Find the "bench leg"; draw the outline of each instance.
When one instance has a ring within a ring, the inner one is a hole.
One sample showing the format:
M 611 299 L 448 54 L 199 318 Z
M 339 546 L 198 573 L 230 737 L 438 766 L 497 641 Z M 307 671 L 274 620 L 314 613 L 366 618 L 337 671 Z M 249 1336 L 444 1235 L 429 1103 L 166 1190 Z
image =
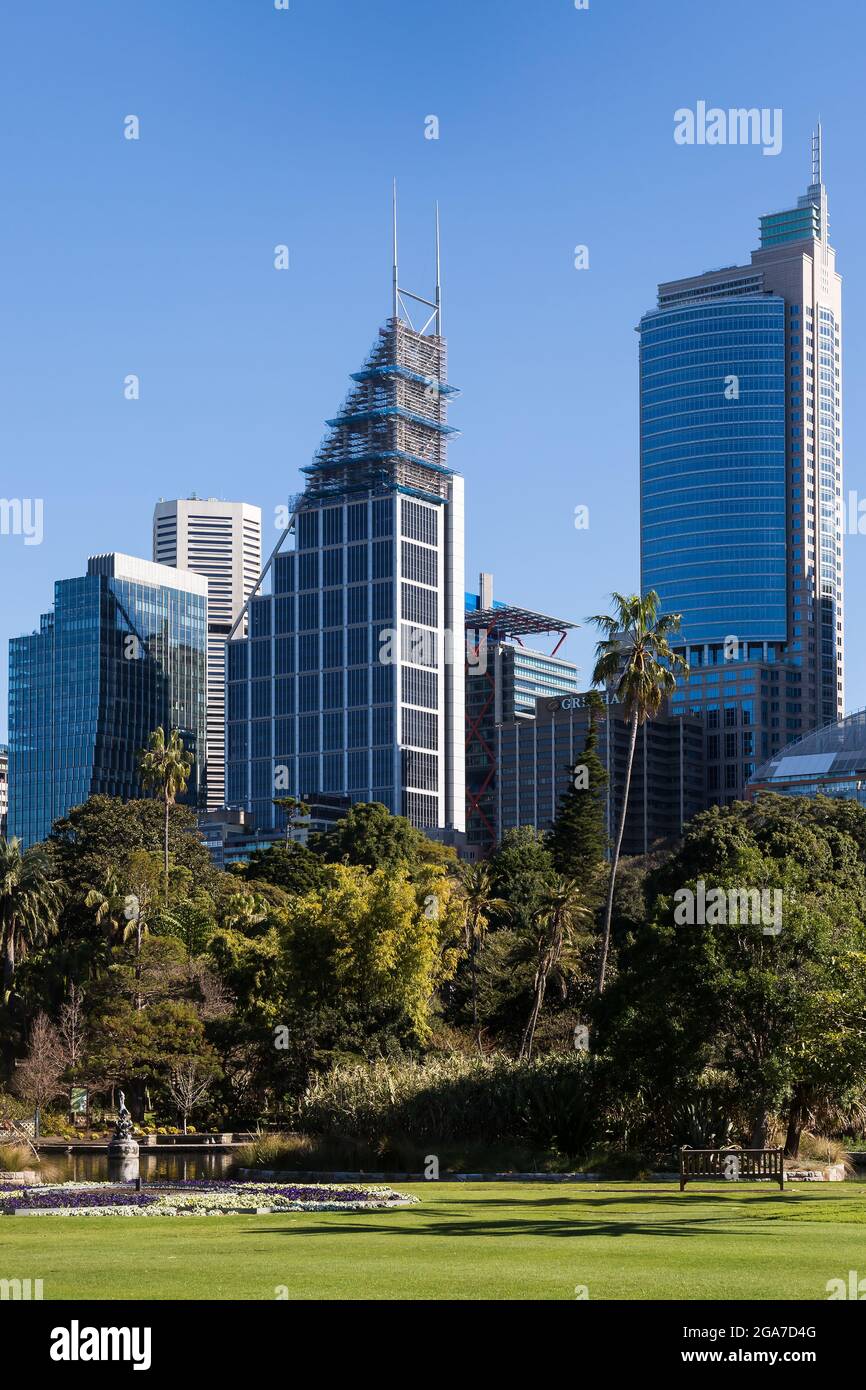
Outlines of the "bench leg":
M 685 1187 L 687 1179 L 686 1179 L 685 1175 L 681 1175 L 680 1180 L 680 1191 L 682 1192 Z

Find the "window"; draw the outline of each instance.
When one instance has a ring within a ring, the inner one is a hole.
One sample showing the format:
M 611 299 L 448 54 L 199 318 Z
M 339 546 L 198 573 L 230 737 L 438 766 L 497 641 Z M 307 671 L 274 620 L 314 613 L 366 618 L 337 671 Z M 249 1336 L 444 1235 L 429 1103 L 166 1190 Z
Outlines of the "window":
M 318 588 L 318 553 L 299 555 L 299 589 L 306 590 Z
M 343 581 L 343 549 L 334 549 L 323 553 L 323 587 L 327 589 L 341 585 Z
M 252 677 L 269 677 L 271 673 L 271 641 L 267 640 L 254 640 L 251 645 L 252 651 Z
M 278 637 L 275 641 L 275 670 L 278 675 L 291 673 L 294 669 L 294 638 Z
M 364 544 L 356 544 L 348 547 L 348 579 L 349 583 L 366 581 L 368 575 L 368 547 Z
M 324 628 L 343 627 L 343 590 L 326 590 L 322 596 L 322 624 Z
M 301 753 L 319 752 L 319 716 L 315 714 L 301 716 L 299 720 L 299 748 Z
M 366 705 L 368 701 L 368 669 L 364 667 L 360 669 L 350 670 L 347 677 L 348 685 L 348 706 Z
M 290 678 L 277 678 L 274 685 L 275 714 L 279 716 L 294 714 L 294 679 Z
M 329 668 L 343 666 L 343 630 L 327 631 L 323 634 L 323 668 Z
M 323 540 L 325 546 L 341 544 L 343 539 L 343 516 L 342 507 L 326 508 L 322 513 L 323 519 Z
M 339 749 L 343 747 L 343 717 L 342 712 L 324 713 L 322 722 L 323 726 L 323 749 L 327 751 Z
M 432 627 L 436 626 L 437 614 L 437 595 L 435 591 L 420 588 L 415 585 L 404 582 L 401 587 L 403 616 L 406 621 L 412 623 L 422 623 Z
M 310 593 L 301 595 L 298 602 L 298 625 L 300 631 L 308 631 L 318 629 L 319 625 L 319 593 Z
M 420 670 L 414 667 L 402 666 L 402 687 L 403 699 L 408 703 L 432 709 L 437 708 L 437 677 L 434 671 Z
M 293 631 L 294 621 L 294 598 L 289 596 L 275 598 L 275 633 L 286 633 Z
M 438 511 L 435 507 L 403 498 L 402 503 L 402 533 L 407 537 L 432 545 L 437 544 L 437 525 Z
M 367 746 L 369 737 L 368 730 L 369 717 L 367 709 L 350 710 L 348 716 L 348 748 L 363 748 Z
M 368 589 L 366 585 L 357 585 L 347 589 L 347 619 L 350 624 L 368 621 Z
M 402 739 L 403 743 L 426 749 L 434 750 L 438 748 L 438 721 L 436 715 L 427 711 L 403 708 L 402 713 Z
M 372 502 L 372 529 L 374 537 L 391 535 L 393 530 L 393 503 L 391 499 L 377 499 Z
M 437 582 L 437 564 L 438 556 L 436 550 L 431 549 L 415 544 L 411 541 L 403 540 L 401 544 L 401 559 L 403 578 L 428 585 L 435 586 Z
M 297 541 L 299 550 L 311 549 L 317 546 L 319 542 L 319 511 L 302 511 L 296 518 Z
M 251 718 L 269 718 L 271 714 L 271 683 L 267 680 L 252 681 L 251 688 L 252 693 L 251 702 Z
M 348 541 L 353 541 L 366 539 L 368 535 L 368 511 L 366 502 L 348 505 L 347 510 L 348 532 Z
M 298 638 L 298 666 L 300 671 L 309 671 L 316 670 L 319 665 L 319 633 L 304 634 Z
M 433 791 L 437 789 L 438 781 L 438 757 L 434 754 L 419 752 L 403 749 L 402 754 L 402 780 L 404 786 Z
M 254 637 L 270 636 L 272 629 L 272 620 L 271 616 L 272 602 L 271 597 L 253 598 L 250 607 L 250 634 Z
M 322 679 L 322 704 L 324 710 L 342 708 L 343 704 L 343 671 L 330 671 L 324 673 Z

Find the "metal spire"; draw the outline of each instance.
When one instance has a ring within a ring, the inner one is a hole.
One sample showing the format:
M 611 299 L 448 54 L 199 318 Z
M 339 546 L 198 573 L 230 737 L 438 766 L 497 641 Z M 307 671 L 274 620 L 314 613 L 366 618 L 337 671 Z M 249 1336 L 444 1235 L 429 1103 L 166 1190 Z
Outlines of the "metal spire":
M 822 124 L 819 116 L 816 132 L 812 134 L 812 185 L 820 185 L 823 181 L 822 158 Z
M 436 273 L 435 303 L 436 307 L 436 334 L 442 336 L 441 283 L 440 225 L 439 204 L 437 199 L 435 206 L 435 251 Z
M 398 261 L 398 231 L 397 208 L 397 182 L 395 177 L 393 181 L 392 207 L 393 215 L 393 294 L 392 317 L 396 319 L 399 315 L 399 284 Z

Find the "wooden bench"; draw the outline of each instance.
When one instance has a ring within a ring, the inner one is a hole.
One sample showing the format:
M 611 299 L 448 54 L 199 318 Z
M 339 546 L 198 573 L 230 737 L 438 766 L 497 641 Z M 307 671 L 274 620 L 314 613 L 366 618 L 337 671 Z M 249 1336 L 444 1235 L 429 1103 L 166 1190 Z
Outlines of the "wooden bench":
M 763 1149 L 692 1149 L 686 1146 L 680 1149 L 680 1191 L 684 1191 L 687 1181 L 720 1179 L 729 1181 L 750 1180 L 770 1180 L 779 1183 L 780 1190 L 784 1191 L 784 1152 L 783 1148 Z

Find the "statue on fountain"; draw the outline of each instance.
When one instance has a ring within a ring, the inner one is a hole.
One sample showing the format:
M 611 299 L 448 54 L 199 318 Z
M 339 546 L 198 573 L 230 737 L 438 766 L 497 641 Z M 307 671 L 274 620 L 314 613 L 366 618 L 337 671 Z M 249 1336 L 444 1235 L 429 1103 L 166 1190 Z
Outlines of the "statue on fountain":
M 118 1092 L 119 1106 L 114 1132 L 109 1142 L 109 1155 L 123 1157 L 137 1157 L 139 1150 L 138 1142 L 133 1138 L 133 1123 L 131 1115 L 125 1104 L 125 1096 L 122 1090 Z

